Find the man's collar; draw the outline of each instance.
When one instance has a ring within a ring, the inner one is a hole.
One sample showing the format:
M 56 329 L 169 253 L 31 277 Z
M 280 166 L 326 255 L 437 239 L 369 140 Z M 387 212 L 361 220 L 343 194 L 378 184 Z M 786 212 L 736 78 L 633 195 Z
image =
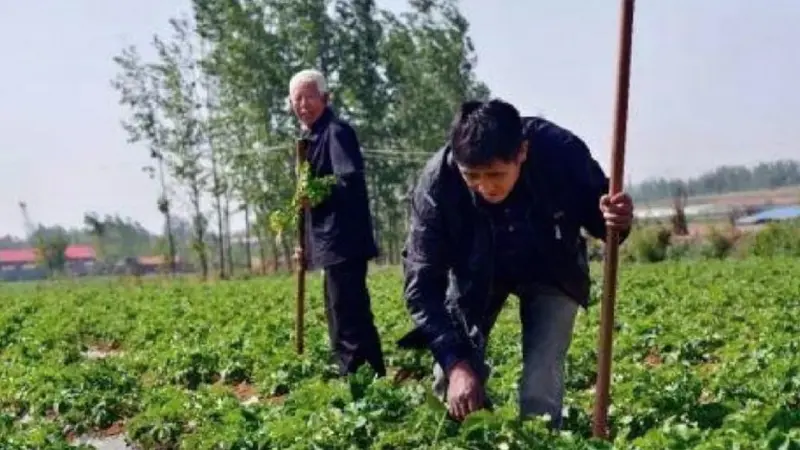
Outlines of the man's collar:
M 326 106 L 319 118 L 313 123 L 310 129 L 310 134 L 317 134 L 328 125 L 333 118 L 334 114 L 330 106 Z

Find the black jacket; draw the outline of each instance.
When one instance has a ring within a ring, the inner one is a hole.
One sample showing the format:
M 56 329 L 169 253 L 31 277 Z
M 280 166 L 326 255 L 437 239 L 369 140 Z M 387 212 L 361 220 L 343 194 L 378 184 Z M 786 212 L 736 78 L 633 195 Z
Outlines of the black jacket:
M 404 273 L 404 297 L 416 328 L 398 342 L 404 348 L 429 348 L 442 366 L 448 361 L 471 358 L 472 350 L 483 338 L 478 331 L 492 284 L 492 224 L 489 216 L 476 207 L 475 198 L 464 182 L 452 159 L 450 148 L 446 145 L 428 161 L 412 194 L 410 229 L 402 254 Z M 529 142 L 529 151 L 518 181 L 533 194 L 532 225 L 537 231 L 538 257 L 547 262 L 548 273 L 543 275 L 583 307 L 588 305 L 590 283 L 585 239 L 580 234 L 581 227 L 598 239 L 605 239 L 606 228 L 599 206 L 600 197 L 608 191 L 609 181 L 583 141 L 569 131 L 541 118 L 523 117 L 524 135 Z
M 364 171 L 364 163 L 358 139 L 354 129 L 346 122 L 336 117 L 331 108 L 327 108 L 305 136 L 311 141 L 308 154 L 309 165 L 313 175 L 317 177 L 332 175 L 336 176 L 336 183 L 329 197 L 311 210 L 309 225 L 310 262 L 313 267 L 323 267 L 343 262 L 350 259 L 371 259 L 378 255 L 378 249 L 374 238 L 372 220 Z

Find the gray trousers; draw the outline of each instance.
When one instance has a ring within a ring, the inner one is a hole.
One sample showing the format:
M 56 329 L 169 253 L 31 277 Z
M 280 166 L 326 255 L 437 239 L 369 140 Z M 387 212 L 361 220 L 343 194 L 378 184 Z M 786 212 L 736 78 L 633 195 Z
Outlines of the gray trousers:
M 520 316 L 522 328 L 522 353 L 523 367 L 519 388 L 519 404 L 521 417 L 526 417 L 547 414 L 551 417 L 551 427 L 561 428 L 564 391 L 564 363 L 571 341 L 578 304 L 555 287 L 535 284 L 510 289 L 500 288 L 493 293 L 490 302 L 490 309 L 480 330 L 483 338 L 476 352 L 474 364 L 482 367 L 473 367 L 485 382 L 488 378 L 491 370 L 484 360 L 489 335 L 509 294 L 513 293 L 520 298 Z M 448 383 L 441 367 L 435 363 L 433 390 L 436 396 L 446 401 Z

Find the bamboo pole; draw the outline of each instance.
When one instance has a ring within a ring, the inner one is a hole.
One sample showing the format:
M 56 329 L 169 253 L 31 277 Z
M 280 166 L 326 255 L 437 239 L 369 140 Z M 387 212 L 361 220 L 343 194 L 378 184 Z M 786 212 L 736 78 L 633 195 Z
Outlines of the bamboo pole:
M 297 276 L 295 331 L 296 341 L 296 353 L 301 355 L 304 351 L 304 323 L 305 301 L 305 279 L 307 265 L 306 262 L 307 258 L 306 219 L 309 209 L 304 200 L 298 210 L 297 231 L 298 246 L 300 250 L 300 256 L 297 261 Z M 296 159 L 295 170 L 297 175 L 296 179 L 299 184 L 301 172 L 302 165 L 306 162 L 309 142 L 306 138 L 299 138 L 296 143 Z
M 615 303 L 616 299 L 619 235 L 617 231 L 609 229 L 606 238 L 604 268 L 604 278 L 599 339 L 599 351 L 598 372 L 594 413 L 593 434 L 596 438 L 609 439 L 609 433 L 607 420 L 610 386 Z M 621 0 L 621 4 L 615 114 L 611 162 L 612 168 L 609 193 L 613 195 L 622 191 L 627 123 L 631 52 L 632 42 L 634 0 Z

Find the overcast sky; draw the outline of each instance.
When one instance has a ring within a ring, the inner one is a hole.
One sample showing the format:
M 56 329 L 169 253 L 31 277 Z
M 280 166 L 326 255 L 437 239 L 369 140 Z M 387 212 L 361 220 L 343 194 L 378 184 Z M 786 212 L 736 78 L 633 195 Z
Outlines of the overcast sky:
M 131 216 L 153 230 L 161 228 L 161 219 L 155 207 L 156 187 L 140 169 L 148 160 L 144 148 L 128 144 L 119 123 L 124 113 L 109 82 L 116 72 L 111 58 L 129 43 L 146 48 L 153 33 L 165 31 L 168 17 L 190 8 L 187 0 L 8 0 L 0 3 L 0 235 L 25 233 L 17 202 L 27 201 L 33 221 L 49 224 L 78 225 L 87 210 Z M 633 181 L 655 176 L 690 176 L 723 164 L 750 164 L 781 158 L 800 158 L 800 25 L 800 0 L 770 0 L 768 5 L 750 0 L 638 0 L 636 9 L 627 166 Z M 525 113 L 542 113 L 585 138 L 604 167 L 608 165 L 613 106 L 619 2 L 610 0 L 463 0 L 479 55 L 478 74 L 497 95 L 516 104 Z M 378 0 L 380 7 L 403 8 L 404 0 Z

